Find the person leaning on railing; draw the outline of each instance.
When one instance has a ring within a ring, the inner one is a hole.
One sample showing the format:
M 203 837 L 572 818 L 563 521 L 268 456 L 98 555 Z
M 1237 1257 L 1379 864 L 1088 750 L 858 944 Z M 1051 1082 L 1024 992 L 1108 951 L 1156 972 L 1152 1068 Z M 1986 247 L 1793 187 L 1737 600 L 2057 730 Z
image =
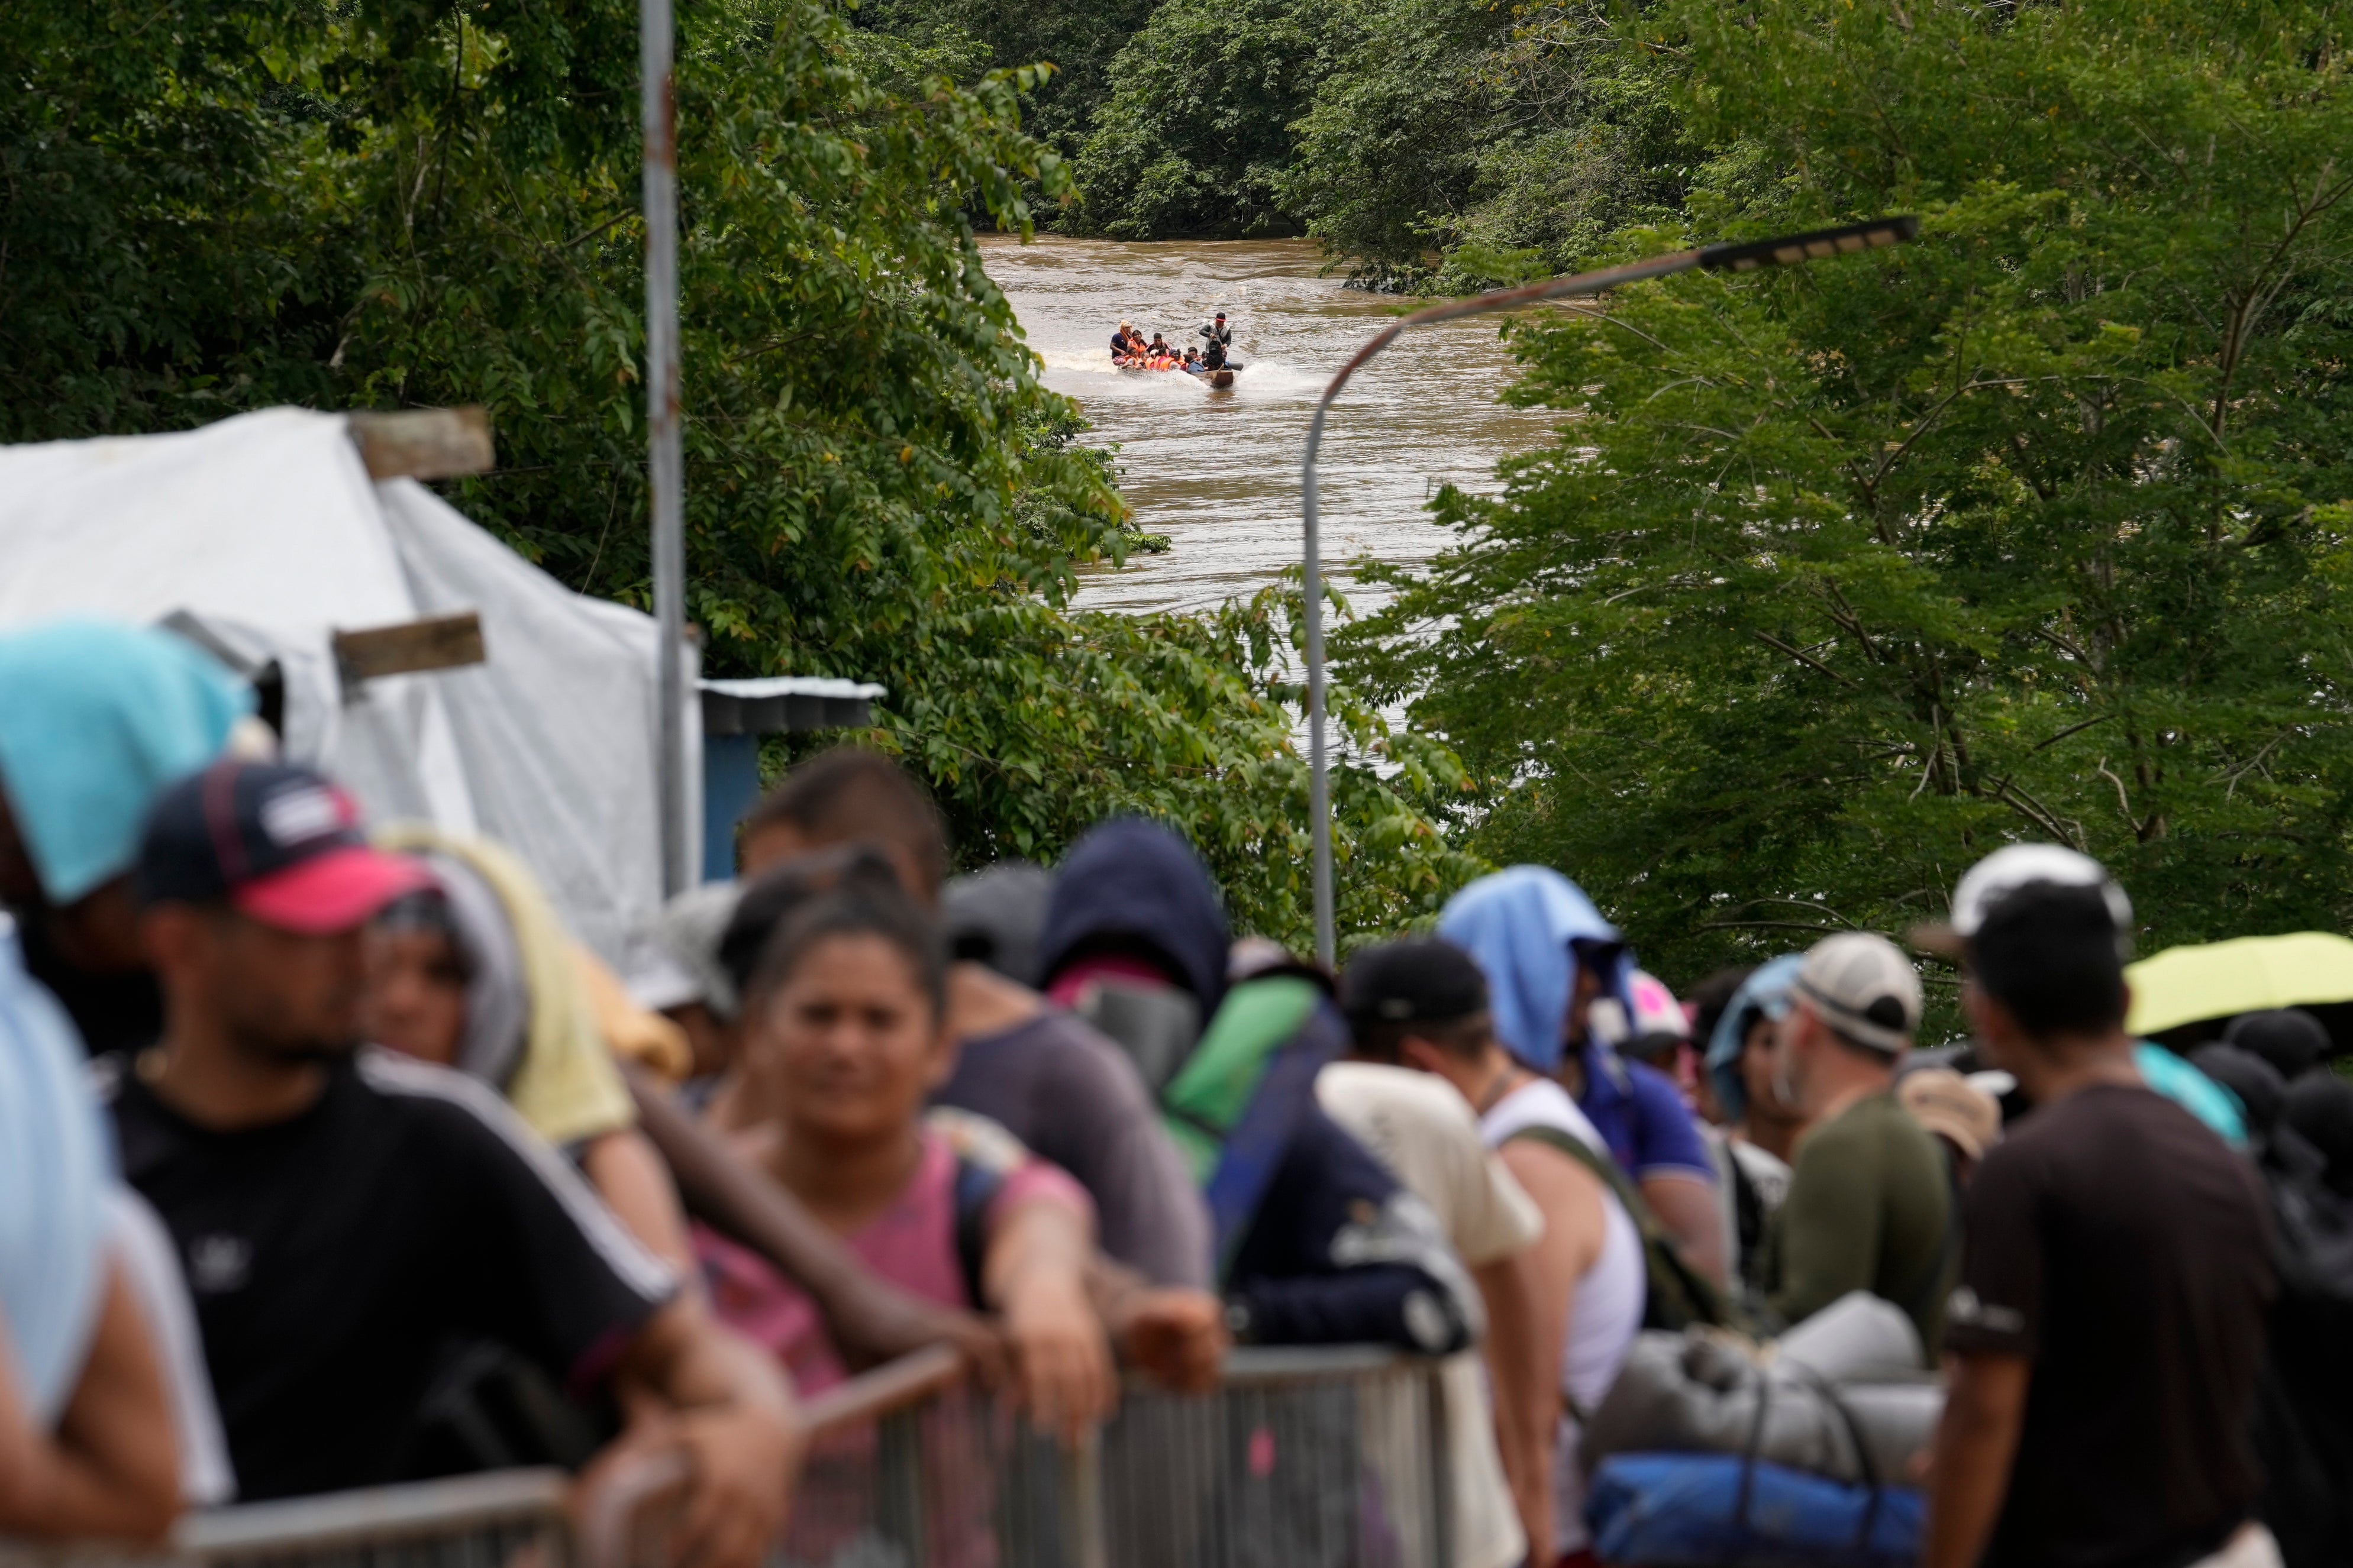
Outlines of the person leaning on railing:
M 1121 1048 L 1086 1021 L 981 963 L 952 963 L 947 982 L 947 1026 L 956 1046 L 951 1072 L 932 1090 L 931 1102 L 981 1115 L 1003 1126 L 1028 1149 L 1076 1179 L 1095 1205 L 1100 1250 L 1159 1287 L 1208 1287 L 1212 1283 L 1210 1225 L 1181 1157 L 1155 1112 L 1151 1092 Z M 798 765 L 745 817 L 739 853 L 746 879 L 815 851 L 864 845 L 889 860 L 905 891 L 928 912 L 937 912 L 951 853 L 941 812 L 918 782 L 887 757 L 856 747 L 839 747 Z
M 946 1024 L 945 952 L 935 928 L 882 858 L 859 850 L 780 868 L 745 896 L 744 914 L 755 920 L 774 903 L 780 916 L 745 984 L 740 1104 L 747 1140 L 770 1174 L 881 1279 L 938 1305 L 999 1313 L 1009 1342 L 1016 1388 L 1039 1426 L 1071 1436 L 1107 1416 L 1115 1394 L 1109 1337 L 1167 1381 L 1197 1385 L 1212 1378 L 1222 1344 L 1216 1300 L 1201 1291 L 1103 1288 L 1108 1270 L 1093 1254 L 1093 1210 L 1082 1188 L 993 1123 L 960 1111 L 923 1111 L 924 1099 L 955 1062 Z M 705 1231 L 698 1238 L 719 1312 L 776 1355 L 806 1393 L 838 1384 L 846 1370 L 804 1292 L 744 1249 Z
M 417 866 L 367 847 L 350 798 L 314 773 L 271 765 L 222 762 L 167 790 L 149 819 L 137 864 L 144 936 L 165 998 L 165 1033 L 153 1049 L 110 1060 L 112 1109 L 127 1178 L 155 1205 L 184 1258 L 242 1494 L 248 1500 L 367 1486 L 400 1476 L 404 1444 L 441 1346 L 452 1339 L 495 1339 L 575 1389 L 609 1387 L 631 1419 L 622 1443 L 682 1447 L 694 1472 L 679 1552 L 714 1568 L 752 1568 L 779 1529 L 803 1444 L 789 1393 L 765 1356 L 720 1326 L 491 1090 L 466 1076 L 356 1045 L 364 924 L 385 902 L 423 884 Z

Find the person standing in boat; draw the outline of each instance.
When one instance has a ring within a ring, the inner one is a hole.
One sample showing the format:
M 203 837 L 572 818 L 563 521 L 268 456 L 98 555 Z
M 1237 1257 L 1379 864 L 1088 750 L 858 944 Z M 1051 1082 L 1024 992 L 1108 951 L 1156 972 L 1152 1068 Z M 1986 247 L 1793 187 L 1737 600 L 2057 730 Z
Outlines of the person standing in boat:
M 1232 333 L 1224 312 L 1217 312 L 1213 321 L 1199 329 L 1199 333 L 1206 341 L 1201 358 L 1202 366 L 1208 371 L 1242 368 L 1229 360 Z

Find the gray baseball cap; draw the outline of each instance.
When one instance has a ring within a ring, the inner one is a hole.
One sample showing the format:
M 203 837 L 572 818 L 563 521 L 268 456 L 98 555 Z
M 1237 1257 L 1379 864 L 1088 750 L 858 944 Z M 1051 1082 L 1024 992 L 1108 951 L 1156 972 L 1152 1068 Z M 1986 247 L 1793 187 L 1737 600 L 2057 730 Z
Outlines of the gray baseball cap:
M 1797 997 L 1810 1003 L 1833 1029 L 1852 1042 L 1893 1055 L 1907 1047 L 1924 1008 L 1922 988 L 1913 965 L 1892 942 L 1874 933 L 1850 931 L 1825 939 L 1808 952 L 1792 988 Z

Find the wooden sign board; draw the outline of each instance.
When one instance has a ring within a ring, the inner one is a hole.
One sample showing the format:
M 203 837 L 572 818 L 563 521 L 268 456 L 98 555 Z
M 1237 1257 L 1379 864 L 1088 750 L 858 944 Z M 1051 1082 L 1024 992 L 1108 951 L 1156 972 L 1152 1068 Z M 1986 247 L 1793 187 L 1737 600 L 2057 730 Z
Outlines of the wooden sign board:
M 347 692 L 367 679 L 393 675 L 458 668 L 485 662 L 486 650 L 478 613 L 471 612 L 382 627 L 332 634 L 332 641 L 343 687 Z
M 386 413 L 356 412 L 347 415 L 349 430 L 371 478 L 379 480 L 398 477 L 429 479 L 484 473 L 494 466 L 494 448 L 486 408 L 477 405 L 454 408 L 408 410 Z

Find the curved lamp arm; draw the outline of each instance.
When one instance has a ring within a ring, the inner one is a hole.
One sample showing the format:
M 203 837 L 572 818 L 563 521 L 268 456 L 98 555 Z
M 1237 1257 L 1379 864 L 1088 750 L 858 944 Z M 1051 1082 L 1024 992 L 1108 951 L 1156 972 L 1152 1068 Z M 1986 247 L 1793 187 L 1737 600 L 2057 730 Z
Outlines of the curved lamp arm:
M 1693 269 L 1743 271 L 1798 263 L 1902 243 L 1917 237 L 1918 218 L 1904 216 L 1751 242 L 1715 245 L 1664 255 L 1636 263 L 1494 291 L 1424 309 L 1394 321 L 1364 346 L 1332 378 L 1314 408 L 1303 458 L 1303 521 L 1311 773 L 1312 871 L 1316 960 L 1327 970 L 1336 967 L 1331 821 L 1326 741 L 1316 461 L 1329 408 L 1353 374 L 1409 328 L 1520 308 L 1545 300 L 1599 294 L 1616 287 Z

